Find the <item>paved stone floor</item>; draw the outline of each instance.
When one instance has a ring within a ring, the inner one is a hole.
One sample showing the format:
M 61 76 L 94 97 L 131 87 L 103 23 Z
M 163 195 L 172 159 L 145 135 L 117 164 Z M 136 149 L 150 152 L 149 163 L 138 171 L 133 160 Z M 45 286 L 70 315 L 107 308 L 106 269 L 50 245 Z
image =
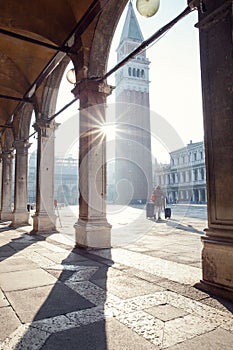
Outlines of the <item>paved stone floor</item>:
M 6 223 L 0 223 L 0 350 L 7 350 L 77 350 L 129 350 L 166 349 L 170 350 L 197 349 L 212 350 L 233 349 L 233 303 L 207 294 L 194 286 L 201 278 L 200 260 L 201 248 L 200 236 L 206 226 L 205 207 L 193 207 L 177 206 L 173 211 L 172 219 L 155 222 L 145 218 L 145 210 L 141 208 L 125 208 L 123 213 L 112 216 L 114 246 L 111 250 L 85 251 L 73 248 L 73 240 L 70 215 L 66 209 L 61 209 L 62 228 L 60 233 L 41 236 L 32 236 L 28 234 L 30 227 L 23 227 L 15 230 Z M 111 208 L 116 213 L 119 208 Z

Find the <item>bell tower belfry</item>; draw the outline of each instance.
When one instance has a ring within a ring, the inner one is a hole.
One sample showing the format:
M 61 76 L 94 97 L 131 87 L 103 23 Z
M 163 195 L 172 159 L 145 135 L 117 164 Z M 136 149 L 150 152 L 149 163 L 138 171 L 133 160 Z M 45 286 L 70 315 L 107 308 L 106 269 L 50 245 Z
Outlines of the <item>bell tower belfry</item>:
M 116 144 L 116 181 L 117 201 L 121 203 L 136 203 L 140 201 L 145 202 L 149 197 L 152 187 L 152 169 L 151 146 L 149 94 L 149 61 L 144 50 L 117 71 L 115 78 L 116 82 L 116 88 L 115 92 L 116 100 L 116 119 L 117 123 Z M 141 44 L 144 39 L 131 2 L 130 1 L 119 45 L 117 49 L 117 62 L 121 61 Z

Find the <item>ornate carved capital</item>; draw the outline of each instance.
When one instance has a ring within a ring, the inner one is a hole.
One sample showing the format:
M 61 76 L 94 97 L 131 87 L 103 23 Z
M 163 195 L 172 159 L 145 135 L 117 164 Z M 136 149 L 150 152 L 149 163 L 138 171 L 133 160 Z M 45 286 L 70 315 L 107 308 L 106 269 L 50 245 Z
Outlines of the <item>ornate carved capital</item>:
M 51 132 L 53 132 L 57 129 L 60 124 L 55 122 L 54 120 L 51 121 L 47 119 L 40 119 L 36 121 L 37 122 L 33 125 L 34 129 L 38 132 L 42 134 L 40 135 L 44 137 L 49 137 L 51 136 Z
M 16 152 L 22 154 L 27 155 L 29 147 L 33 144 L 31 143 L 29 143 L 28 140 L 15 140 L 13 144 L 13 146 L 16 150 Z
M 81 93 L 85 92 L 84 93 L 86 94 L 91 93 L 100 94 L 104 97 L 105 97 L 109 96 L 112 92 L 114 88 L 113 86 L 107 84 L 106 82 L 93 80 L 91 79 L 84 79 L 78 83 L 72 91 L 72 92 L 76 98 L 79 98 Z
M 0 154 L 0 160 L 6 162 L 11 162 L 14 157 L 14 155 L 13 150 L 9 150 L 9 151 L 6 150 L 4 151 Z
M 227 16 L 231 13 L 232 13 L 232 1 L 230 0 L 226 0 L 222 5 L 215 9 L 210 12 L 209 10 L 208 12 L 208 7 L 206 4 L 206 10 L 201 17 L 199 21 L 195 26 L 196 27 L 200 30 L 208 30 L 214 26 L 218 23 L 225 20 Z

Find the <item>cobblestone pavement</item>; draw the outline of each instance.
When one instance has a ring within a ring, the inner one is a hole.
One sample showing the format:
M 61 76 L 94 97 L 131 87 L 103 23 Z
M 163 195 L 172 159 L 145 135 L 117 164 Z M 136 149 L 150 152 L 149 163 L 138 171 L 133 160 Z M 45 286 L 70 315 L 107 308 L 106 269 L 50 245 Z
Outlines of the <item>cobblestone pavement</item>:
M 29 235 L 30 227 L 24 227 L 14 230 L 5 223 L 0 223 L 0 350 L 7 350 L 61 350 L 117 350 L 158 349 L 179 350 L 188 349 L 229 350 L 233 348 L 233 303 L 207 294 L 194 286 L 201 279 L 200 258 L 201 248 L 200 237 L 206 225 L 205 208 L 192 208 L 187 217 L 187 210 L 180 206 L 173 210 L 172 220 L 156 222 L 146 219 L 144 209 L 134 208 L 125 209 L 125 215 L 113 217 L 113 229 L 116 243 L 111 250 L 85 251 L 73 248 L 71 230 L 67 235 L 63 232 L 51 235 L 36 236 Z M 122 226 L 127 239 L 119 239 L 117 235 L 122 235 Z M 138 233 L 132 232 L 136 226 Z

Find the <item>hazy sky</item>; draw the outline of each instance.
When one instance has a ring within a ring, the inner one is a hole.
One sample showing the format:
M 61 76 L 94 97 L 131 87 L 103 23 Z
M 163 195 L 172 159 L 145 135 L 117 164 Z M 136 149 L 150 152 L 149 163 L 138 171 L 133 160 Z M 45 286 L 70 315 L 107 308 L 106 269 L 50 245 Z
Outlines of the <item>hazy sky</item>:
M 147 56 L 150 61 L 150 107 L 152 112 L 158 114 L 165 119 L 180 137 L 185 145 L 192 139 L 194 143 L 203 140 L 202 102 L 201 95 L 201 83 L 199 55 L 198 30 L 194 26 L 197 21 L 197 12 L 194 11 L 179 22 L 173 28 L 151 47 L 147 51 Z M 150 18 L 145 18 L 139 15 L 136 9 L 136 0 L 132 2 L 145 40 L 149 37 L 156 31 L 175 17 L 187 7 L 187 0 L 160 0 L 160 8 L 156 15 Z M 108 70 L 112 68 L 116 63 L 116 49 L 118 45 L 124 22 L 126 13 L 128 6 L 126 8 L 117 27 L 113 40 L 109 60 Z M 71 92 L 72 86 L 63 79 L 60 90 L 57 110 L 73 99 Z M 160 161 L 169 160 L 168 151 L 155 140 L 156 153 Z M 61 123 L 69 116 L 74 114 L 77 110 L 78 104 L 75 104 L 59 116 L 56 120 Z M 108 78 L 108 84 L 115 85 L 114 74 Z M 114 103 L 115 98 L 114 94 L 108 98 L 108 103 Z

